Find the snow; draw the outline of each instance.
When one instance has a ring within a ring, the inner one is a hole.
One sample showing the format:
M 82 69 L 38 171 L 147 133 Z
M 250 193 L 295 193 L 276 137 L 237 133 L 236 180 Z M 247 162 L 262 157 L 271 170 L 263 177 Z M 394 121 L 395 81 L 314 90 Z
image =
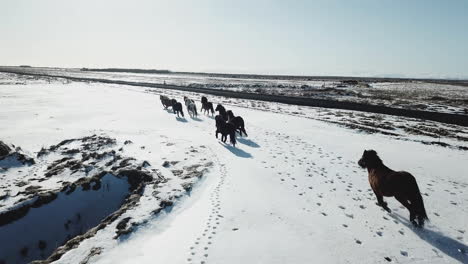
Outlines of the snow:
M 2 104 L 0 138 L 33 152 L 67 139 L 103 133 L 115 138 L 120 142 L 129 139 L 134 143 L 125 149 L 125 154 L 143 160 L 155 166 L 166 160 L 180 161 L 180 169 L 203 158 L 214 163 L 213 168 L 193 186 L 193 190 L 175 200 L 175 206 L 167 208 L 156 215 L 149 215 L 149 210 L 156 208 L 149 189 L 145 191 L 138 207 L 122 216 L 134 216 L 136 221 L 143 221 L 132 234 L 114 240 L 116 223 L 98 232 L 95 237 L 87 239 L 61 257 L 56 263 L 80 263 L 94 247 L 103 248 L 102 253 L 89 258 L 89 263 L 386 263 L 388 258 L 397 263 L 468 263 L 467 232 L 468 207 L 467 152 L 452 148 L 422 144 L 417 140 L 421 137 L 408 135 L 409 140 L 402 140 L 380 134 L 368 134 L 330 123 L 291 114 L 297 107 L 278 104 L 263 104 L 272 108 L 280 106 L 283 110 L 275 112 L 249 108 L 240 100 L 231 100 L 227 107 L 246 121 L 247 138 L 239 139 L 236 148 L 220 143 L 214 136 L 214 120 L 202 114 L 199 121 L 186 117 L 185 122 L 178 121 L 173 113 L 164 111 L 159 101 L 159 92 L 182 101 L 183 93 L 153 89 L 151 94 L 143 89 L 117 85 L 54 82 L 46 83 L 35 82 L 19 86 L 15 84 L 0 85 L 0 96 Z M 389 168 L 408 171 L 415 175 L 422 193 L 430 221 L 423 230 L 414 229 L 408 222 L 409 213 L 399 205 L 394 198 L 386 198 L 393 213 L 387 213 L 378 207 L 367 180 L 367 172 L 356 165 L 364 149 L 375 149 Z M 161 186 L 161 196 L 170 196 L 172 190 L 181 185 L 173 175 L 173 168 L 160 167 L 161 174 L 171 179 L 166 186 Z M 199 104 L 200 94 L 185 93 Z M 302 111 L 313 114 L 317 113 L 315 108 L 301 107 Z M 220 102 L 226 98 L 209 97 L 209 101 Z M 200 151 L 191 156 L 190 148 Z M 5 184 L 0 172 L 0 186 Z

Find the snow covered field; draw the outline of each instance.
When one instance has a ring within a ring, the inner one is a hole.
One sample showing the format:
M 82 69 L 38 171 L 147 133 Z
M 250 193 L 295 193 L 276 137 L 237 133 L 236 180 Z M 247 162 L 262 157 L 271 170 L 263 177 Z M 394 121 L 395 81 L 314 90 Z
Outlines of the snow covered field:
M 200 109 L 200 94 L 112 85 L 36 80 L 19 85 L 12 75 L 3 75 L 0 84 L 0 141 L 22 147 L 22 152 L 35 159 L 35 165 L 16 165 L 0 170 L 0 215 L 38 194 L 25 191 L 29 186 L 39 186 L 42 191 L 55 190 L 63 184 L 94 176 L 96 172 L 112 170 L 109 157 L 93 160 L 74 173 L 66 170 L 45 179 L 43 175 L 54 160 L 64 157 L 82 158 L 81 153 L 66 155 L 65 150 L 75 149 L 83 151 L 84 145 L 72 145 L 63 151 L 37 157 L 40 151 L 68 139 L 78 139 L 95 135 L 115 139 L 115 143 L 104 146 L 95 151 L 113 151 L 121 156 L 134 158 L 135 167 L 145 161 L 149 164 L 142 168 L 154 177 L 146 184 L 137 203 L 85 238 L 72 245 L 57 258 L 55 263 L 389 263 L 468 263 L 468 161 L 468 152 L 460 148 L 423 144 L 424 136 L 408 134 L 404 138 L 378 133 L 370 134 L 324 120 L 320 109 L 268 103 L 255 104 L 249 101 L 209 97 L 214 103 L 220 102 L 245 120 L 248 137 L 238 139 L 236 148 L 222 143 L 214 137 L 215 126 L 213 118 L 202 114 L 197 118 L 177 118 L 172 112 L 164 110 L 159 100 L 159 93 L 181 101 L 185 94 L 195 100 Z M 389 168 L 408 171 L 415 175 L 422 193 L 430 221 L 423 230 L 413 228 L 408 220 L 410 214 L 393 198 L 386 198 L 393 213 L 388 213 L 379 207 L 369 185 L 366 171 L 356 165 L 364 149 L 375 149 Z M 21 220 L 0 226 L 0 263 L 23 263 L 31 260 L 32 246 L 25 253 L 24 247 L 29 241 L 28 235 L 11 235 L 13 225 L 32 217 L 35 210 L 47 210 L 47 206 L 57 209 L 64 200 L 61 192 L 53 202 L 39 208 L 34 208 Z M 120 197 L 127 183 L 107 176 L 106 180 L 116 185 L 116 196 Z M 33 229 L 43 221 L 57 219 L 52 215 L 48 217 L 37 217 L 29 222 Z M 440 139 L 453 145 L 467 146 L 453 137 Z M 65 232 L 63 224 L 58 224 L 47 231 L 55 233 Z M 465 136 L 468 128 L 451 126 Z M 95 199 L 96 203 L 107 203 L 106 199 Z M 15 249 L 1 251 L 7 244 Z M 401 118 L 400 122 L 417 122 Z
M 108 80 L 158 84 L 167 84 L 187 87 L 217 89 L 263 94 L 304 97 L 389 106 L 397 108 L 420 110 L 468 115 L 468 86 L 464 80 L 445 80 L 446 84 L 441 80 L 430 82 L 423 80 L 396 80 L 373 78 L 363 78 L 358 81 L 348 80 L 344 77 L 327 77 L 329 78 L 290 76 L 290 77 L 243 75 L 227 74 L 223 75 L 196 73 L 150 73 L 83 71 L 77 68 L 12 67 L 0 66 L 0 70 L 26 73 L 68 77 L 104 79 Z

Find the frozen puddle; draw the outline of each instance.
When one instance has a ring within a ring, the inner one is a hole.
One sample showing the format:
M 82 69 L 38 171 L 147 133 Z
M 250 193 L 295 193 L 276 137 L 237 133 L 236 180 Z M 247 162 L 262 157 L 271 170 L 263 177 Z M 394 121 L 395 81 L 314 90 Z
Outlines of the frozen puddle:
M 120 178 L 108 173 L 100 179 L 95 179 L 89 182 L 83 183 L 74 188 L 70 185 L 55 194 L 50 192 L 49 198 L 54 200 L 40 202 L 38 197 L 0 215 L 0 264 L 25 263 L 35 260 L 47 258 L 55 249 L 77 235 L 83 234 L 100 223 L 104 219 L 119 208 L 130 193 L 130 185 L 125 177 Z

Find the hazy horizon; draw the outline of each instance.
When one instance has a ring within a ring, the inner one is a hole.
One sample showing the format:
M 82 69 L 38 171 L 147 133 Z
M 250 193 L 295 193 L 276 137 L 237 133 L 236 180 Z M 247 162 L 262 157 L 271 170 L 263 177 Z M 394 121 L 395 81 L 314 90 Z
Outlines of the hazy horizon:
M 73 3 L 56 0 L 33 1 L 27 0 L 0 3 L 0 33 L 2 37 L 2 48 L 0 54 L 0 65 L 28 65 L 41 67 L 166 69 L 173 71 L 281 75 L 381 77 L 468 79 L 468 34 L 464 34 L 468 25 L 468 1 L 439 2 L 435 1 L 378 1 L 366 0 L 353 3 L 344 0 L 324 1 L 296 1 L 292 3 L 265 0 L 253 2 L 247 1 L 230 2 L 209 0 L 195 2 L 187 1 L 115 1 L 105 0 L 97 2 L 88 0 Z

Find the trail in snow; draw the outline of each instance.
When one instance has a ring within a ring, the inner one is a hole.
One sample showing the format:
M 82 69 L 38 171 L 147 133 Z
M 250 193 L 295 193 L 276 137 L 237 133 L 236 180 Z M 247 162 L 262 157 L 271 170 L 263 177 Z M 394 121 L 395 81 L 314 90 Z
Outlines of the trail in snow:
M 208 253 L 211 246 L 213 238 L 216 236 L 218 228 L 223 219 L 220 197 L 220 192 L 225 180 L 226 176 L 226 171 L 225 166 L 221 163 L 220 172 L 220 177 L 218 182 L 216 186 L 213 190 L 210 195 L 210 213 L 206 221 L 203 232 L 195 240 L 189 251 L 190 251 L 187 260 L 190 263 L 204 263 L 208 257 Z M 219 165 L 219 159 L 218 162 Z

